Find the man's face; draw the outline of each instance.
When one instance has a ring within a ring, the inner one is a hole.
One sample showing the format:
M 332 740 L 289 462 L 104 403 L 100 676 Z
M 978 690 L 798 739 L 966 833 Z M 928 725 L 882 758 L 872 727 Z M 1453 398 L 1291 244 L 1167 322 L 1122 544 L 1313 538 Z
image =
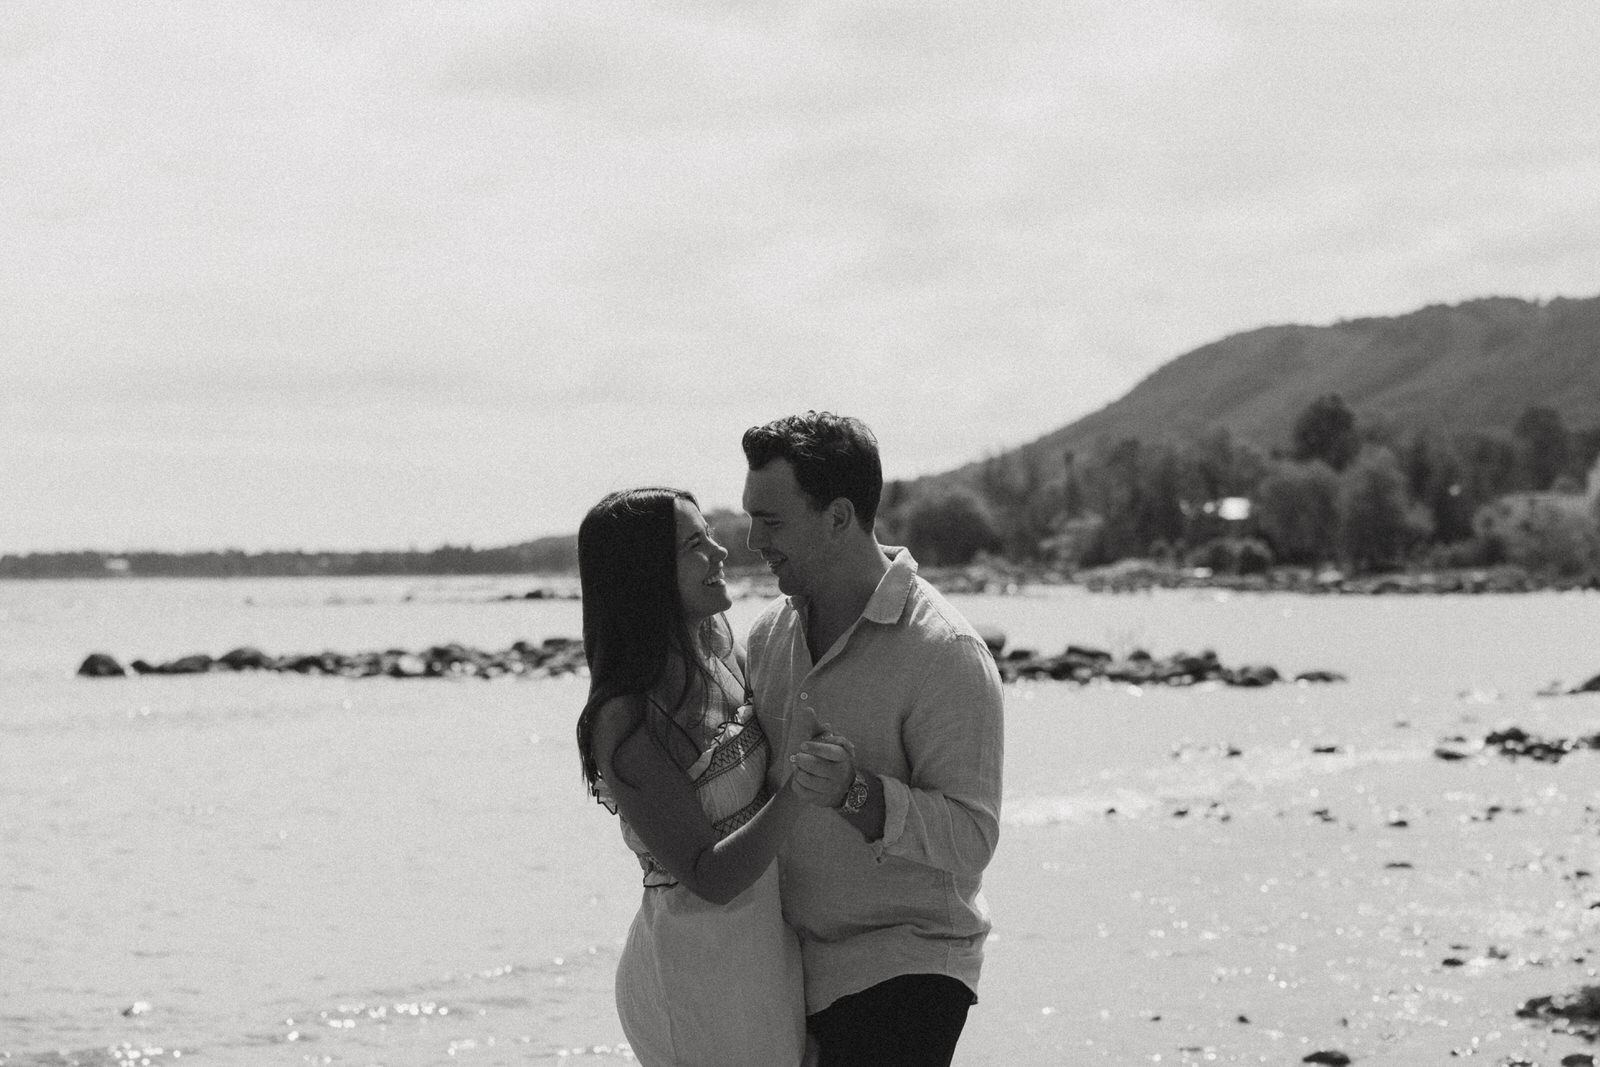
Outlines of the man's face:
M 752 517 L 747 546 L 761 555 L 778 581 L 780 591 L 788 595 L 813 595 L 829 555 L 828 512 L 815 510 L 797 483 L 792 466 L 788 460 L 776 459 L 759 469 L 747 472 L 742 499 L 743 509 Z

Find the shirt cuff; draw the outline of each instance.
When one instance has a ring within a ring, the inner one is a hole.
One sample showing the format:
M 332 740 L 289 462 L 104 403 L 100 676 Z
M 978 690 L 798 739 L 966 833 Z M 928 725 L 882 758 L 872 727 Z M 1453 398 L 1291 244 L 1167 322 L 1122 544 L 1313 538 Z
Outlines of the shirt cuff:
M 880 863 L 902 836 L 910 803 L 910 789 L 906 784 L 888 776 L 878 775 L 883 793 L 885 810 L 883 833 L 877 841 L 871 843 L 874 859 Z

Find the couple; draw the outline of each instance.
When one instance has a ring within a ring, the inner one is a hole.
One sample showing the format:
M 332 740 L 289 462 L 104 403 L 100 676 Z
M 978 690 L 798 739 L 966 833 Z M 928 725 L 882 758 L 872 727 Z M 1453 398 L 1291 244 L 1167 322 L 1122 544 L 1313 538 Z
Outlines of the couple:
M 784 593 L 753 624 L 745 657 L 723 614 L 731 605 L 721 571 L 725 556 L 689 493 L 664 488 L 611 493 L 588 513 L 578 533 L 585 649 L 592 677 L 577 733 L 584 775 L 598 798 L 620 816 L 624 841 L 640 858 L 646 888 L 619 964 L 615 990 L 624 1031 L 644 1067 L 768 1067 L 949 1064 L 975 993 L 989 921 L 979 882 L 997 842 L 1002 748 L 1000 681 L 992 656 L 970 625 L 920 577 L 907 551 L 878 545 L 873 525 L 883 480 L 875 438 L 860 420 L 812 411 L 749 429 L 744 436 L 749 545 L 766 559 Z

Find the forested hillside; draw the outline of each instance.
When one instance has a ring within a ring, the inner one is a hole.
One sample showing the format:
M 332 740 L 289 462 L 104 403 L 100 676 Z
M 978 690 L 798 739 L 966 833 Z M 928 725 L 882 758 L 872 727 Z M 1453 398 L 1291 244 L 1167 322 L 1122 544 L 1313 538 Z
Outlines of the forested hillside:
M 983 552 L 1081 567 L 1137 556 L 1230 569 L 1331 563 L 1362 572 L 1413 564 L 1435 567 L 1510 563 L 1569 575 L 1600 573 L 1600 552 L 1589 473 L 1600 453 L 1600 297 L 1542 303 L 1500 297 L 1324 326 L 1272 326 L 1235 335 L 1179 356 L 1108 407 L 1022 446 L 949 472 L 887 487 L 886 529 L 931 561 L 961 562 Z
M 1507 298 L 1481 299 L 1453 306 L 1432 306 L 1399 317 L 1357 319 L 1326 326 L 1280 325 L 1234 334 L 1171 360 L 1116 402 L 1018 449 L 1025 454 L 1055 456 L 1130 437 L 1147 442 L 1200 438 L 1226 427 L 1234 439 L 1268 452 L 1288 449 L 1294 419 L 1317 397 L 1338 393 L 1362 423 L 1385 423 L 1400 435 L 1422 429 L 1444 437 L 1464 430 L 1509 434 L 1528 407 L 1550 407 L 1571 427 L 1600 422 L 1600 296 L 1578 300 L 1558 299 L 1543 303 Z

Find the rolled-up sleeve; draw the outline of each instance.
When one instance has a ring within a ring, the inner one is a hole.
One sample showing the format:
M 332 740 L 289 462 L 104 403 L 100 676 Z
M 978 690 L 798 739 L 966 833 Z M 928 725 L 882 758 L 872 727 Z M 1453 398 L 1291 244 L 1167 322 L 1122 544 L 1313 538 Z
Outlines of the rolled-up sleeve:
M 993 658 L 982 642 L 966 634 L 952 635 L 926 667 L 922 684 L 904 719 L 901 736 L 913 780 L 909 781 L 881 775 L 886 810 L 883 836 L 873 845 L 876 859 L 890 855 L 962 876 L 978 877 L 988 863 L 998 843 L 1003 753 L 1003 690 Z

